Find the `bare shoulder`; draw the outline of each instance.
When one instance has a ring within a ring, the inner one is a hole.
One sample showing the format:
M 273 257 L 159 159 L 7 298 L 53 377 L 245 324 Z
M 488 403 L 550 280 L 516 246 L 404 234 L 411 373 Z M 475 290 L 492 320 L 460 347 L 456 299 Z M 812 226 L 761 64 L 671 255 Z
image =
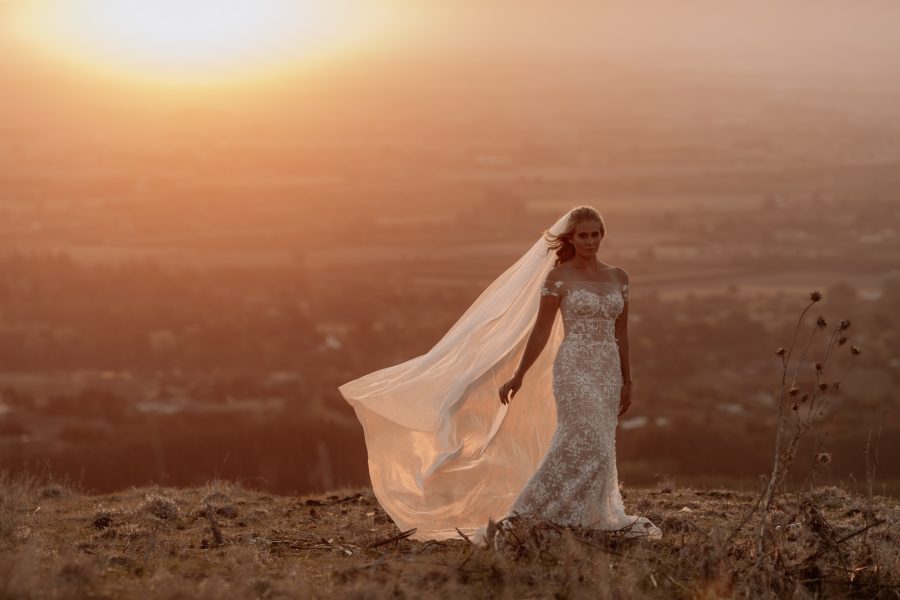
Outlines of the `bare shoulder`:
M 565 280 L 568 269 L 565 268 L 565 265 L 561 265 L 551 269 L 547 275 L 547 279 L 554 281 L 558 281 Z
M 620 267 L 616 267 L 614 271 L 619 281 L 624 284 L 629 284 L 629 276 L 627 272 L 624 268 Z

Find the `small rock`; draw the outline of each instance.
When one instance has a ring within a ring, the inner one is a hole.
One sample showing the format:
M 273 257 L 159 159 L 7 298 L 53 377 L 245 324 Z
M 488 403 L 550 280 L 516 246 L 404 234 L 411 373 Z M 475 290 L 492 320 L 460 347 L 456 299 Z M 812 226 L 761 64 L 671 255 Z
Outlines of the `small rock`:
M 233 519 L 238 518 L 239 514 L 237 510 L 234 506 L 230 505 L 226 505 L 216 509 L 216 514 L 225 518 L 229 519 Z
M 101 530 L 105 529 L 111 525 L 113 520 L 111 514 L 107 512 L 100 512 L 95 515 L 93 525 L 96 529 Z

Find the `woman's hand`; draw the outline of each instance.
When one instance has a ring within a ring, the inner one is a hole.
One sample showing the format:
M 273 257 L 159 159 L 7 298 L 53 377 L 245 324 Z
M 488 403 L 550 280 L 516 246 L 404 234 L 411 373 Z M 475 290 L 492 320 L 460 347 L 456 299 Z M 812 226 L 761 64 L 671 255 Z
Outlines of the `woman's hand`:
M 522 385 L 522 376 L 518 375 L 514 375 L 511 379 L 502 385 L 499 389 L 500 400 L 502 404 L 508 404 L 515 395 Z M 510 391 L 512 395 L 510 396 Z
M 620 405 L 618 416 L 622 416 L 627 410 L 631 404 L 632 382 L 628 381 L 623 384 L 621 392 Z

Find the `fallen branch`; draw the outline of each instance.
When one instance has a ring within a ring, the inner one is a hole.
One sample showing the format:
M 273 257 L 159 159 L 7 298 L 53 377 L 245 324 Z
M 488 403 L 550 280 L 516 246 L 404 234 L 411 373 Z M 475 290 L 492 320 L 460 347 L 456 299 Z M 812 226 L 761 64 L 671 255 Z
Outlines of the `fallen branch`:
M 418 530 L 414 528 L 403 532 L 402 532 L 389 538 L 376 542 L 366 546 L 367 549 L 371 549 L 379 547 L 388 544 L 392 542 L 397 542 L 403 539 L 407 538 Z

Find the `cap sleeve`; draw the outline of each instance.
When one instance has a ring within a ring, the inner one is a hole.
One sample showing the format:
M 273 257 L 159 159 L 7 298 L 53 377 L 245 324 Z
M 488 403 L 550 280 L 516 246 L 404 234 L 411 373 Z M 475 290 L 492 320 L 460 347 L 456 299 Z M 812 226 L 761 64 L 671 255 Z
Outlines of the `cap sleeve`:
M 627 301 L 629 300 L 629 286 L 627 283 L 623 283 L 622 286 L 621 292 L 624 300 Z
M 554 296 L 561 297 L 563 292 L 562 293 L 563 282 L 548 279 L 543 282 L 541 289 L 541 296 L 553 295 Z

